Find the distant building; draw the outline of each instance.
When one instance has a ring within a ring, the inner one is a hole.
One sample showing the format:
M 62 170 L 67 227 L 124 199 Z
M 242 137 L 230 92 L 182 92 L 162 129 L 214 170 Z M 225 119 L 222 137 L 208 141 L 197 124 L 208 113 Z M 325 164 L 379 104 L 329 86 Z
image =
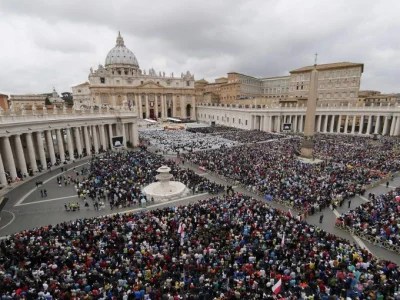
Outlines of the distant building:
M 0 92 L 0 107 L 4 110 L 8 110 L 8 95 L 2 94 Z
M 217 103 L 226 104 L 248 102 L 247 100 L 262 98 L 272 98 L 272 100 L 264 101 L 257 101 L 260 103 L 303 103 L 307 101 L 309 89 L 309 83 L 311 71 L 313 66 L 308 66 L 290 71 L 290 75 L 264 78 L 259 78 L 235 72 L 230 72 L 227 77 L 223 77 L 216 79 L 214 83 L 209 83 L 204 86 L 204 92 L 203 103 Z M 318 85 L 318 103 L 356 103 L 358 99 L 361 77 L 364 67 L 361 63 L 342 62 L 335 63 L 316 65 L 319 72 Z
M 65 102 L 58 94 L 55 89 L 54 87 L 53 90 L 53 91 L 50 97 L 48 97 L 49 100 L 51 104 L 63 104 Z
M 41 106 L 45 105 L 45 101 L 48 95 L 44 94 L 26 94 L 24 95 L 10 95 L 9 102 L 9 106 L 13 105 L 14 108 L 19 108 L 23 106 L 28 110 L 34 105 L 37 106 Z
M 364 69 L 364 64 L 360 63 L 342 62 L 334 63 L 317 65 L 318 75 L 318 103 L 336 103 L 341 104 L 354 103 L 354 104 L 358 102 L 358 98 L 362 74 Z M 313 66 L 308 66 L 290 71 L 291 77 L 290 75 L 291 84 L 289 92 L 289 98 L 308 98 L 310 76 Z
M 72 87 L 73 102 L 75 107 L 79 108 L 81 106 L 86 106 L 88 107 L 92 105 L 90 91 L 90 83 L 87 81 L 85 82 Z
M 108 53 L 106 57 L 104 66 L 100 64 L 97 69 L 91 68 L 88 78 L 88 82 L 72 87 L 74 102 L 75 105 L 100 106 L 110 106 L 118 108 L 126 107 L 124 108 L 135 107 L 140 118 L 166 118 L 170 117 L 187 118 L 195 118 L 195 84 L 194 75 L 188 71 L 177 76 L 173 73 L 169 74 L 159 71 L 157 72 L 152 68 L 147 71 L 139 67 L 139 63 L 132 51 L 126 47 L 123 37 L 118 33 L 115 46 Z

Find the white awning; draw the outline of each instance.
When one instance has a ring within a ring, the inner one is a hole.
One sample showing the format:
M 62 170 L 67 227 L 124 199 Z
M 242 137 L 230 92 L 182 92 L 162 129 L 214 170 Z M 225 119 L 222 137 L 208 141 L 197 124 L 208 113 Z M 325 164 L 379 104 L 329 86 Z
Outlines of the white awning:
M 181 122 L 181 120 L 180 119 L 172 118 L 170 118 L 170 117 L 166 119 L 176 122 Z

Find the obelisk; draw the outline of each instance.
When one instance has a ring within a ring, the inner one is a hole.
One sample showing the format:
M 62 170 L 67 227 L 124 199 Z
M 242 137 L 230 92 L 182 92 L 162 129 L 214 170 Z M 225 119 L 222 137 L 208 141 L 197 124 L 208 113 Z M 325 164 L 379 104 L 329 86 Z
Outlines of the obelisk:
M 317 101 L 318 76 L 318 72 L 316 68 L 317 65 L 315 60 L 314 68 L 311 73 L 309 92 L 307 103 L 306 116 L 305 120 L 304 135 L 304 139 L 302 143 L 301 152 L 301 156 L 309 159 L 313 157 L 313 138 L 315 130 L 315 121 Z

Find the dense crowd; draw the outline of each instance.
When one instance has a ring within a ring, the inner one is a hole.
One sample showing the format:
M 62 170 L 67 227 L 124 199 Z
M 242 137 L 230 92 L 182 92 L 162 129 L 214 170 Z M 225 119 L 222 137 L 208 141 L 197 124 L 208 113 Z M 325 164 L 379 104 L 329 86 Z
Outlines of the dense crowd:
M 284 135 L 277 134 L 254 130 L 251 130 L 247 131 L 235 131 L 225 132 L 218 134 L 221 137 L 229 140 L 236 141 L 242 144 L 253 143 L 261 142 L 266 141 L 277 139 L 284 137 Z
M 139 132 L 141 139 L 148 141 L 151 145 L 156 147 L 165 153 L 171 153 L 204 150 L 217 149 L 223 147 L 230 147 L 236 144 L 236 142 L 217 136 L 203 134 L 201 133 L 194 133 L 182 130 L 169 131 L 159 130 L 143 130 Z
M 245 130 L 233 127 L 222 126 L 218 125 L 219 126 L 201 127 L 190 127 L 186 129 L 188 131 L 194 133 L 213 134 L 218 134 L 227 132 L 231 132 L 240 131 L 245 132 Z
M 343 199 L 353 196 L 358 193 L 362 194 L 366 185 L 391 173 L 400 170 L 400 158 L 399 139 L 383 139 L 376 143 L 370 139 L 341 136 L 330 137 L 326 135 L 315 136 L 315 155 L 323 161 L 317 164 L 311 164 L 300 162 L 297 158 L 300 148 L 301 139 L 289 139 L 222 149 L 183 154 L 185 159 L 238 184 L 244 185 L 248 190 L 276 200 L 283 201 L 293 207 L 310 211 L 332 205 Z
M 358 235 L 363 234 L 372 237 L 379 244 L 386 242 L 390 245 L 400 246 L 400 232 L 399 228 L 400 224 L 400 187 L 379 196 L 373 194 L 369 195 L 370 201 L 365 203 L 341 216 L 336 220 Z
M 185 206 L 171 207 L 135 214 L 121 214 L 78 220 L 21 232 L 0 242 L 0 292 L 3 299 L 161 299 L 169 300 L 184 299 L 203 300 L 218 299 L 392 299 L 399 286 L 399 267 L 393 263 L 377 259 L 369 253 L 342 239 L 304 222 L 296 220 L 264 203 L 245 196 L 225 197 L 204 200 Z
M 95 157 L 91 160 L 88 176 L 80 180 L 77 176 L 74 180 L 75 187 L 77 191 L 77 195 L 84 201 L 91 199 L 95 208 L 101 206 L 101 203 L 108 201 L 111 207 L 125 207 L 131 204 L 141 203 L 143 199 L 150 201 L 142 191 L 143 187 L 151 183 L 156 181 L 157 169 L 163 165 L 166 165 L 171 168 L 171 173 L 174 177 L 174 179 L 183 183 L 195 193 L 206 192 L 213 194 L 220 192 L 224 190 L 224 186 L 211 181 L 189 169 L 182 169 L 173 160 L 166 160 L 161 156 L 145 151 L 131 151 L 129 152 L 109 152 L 100 157 Z

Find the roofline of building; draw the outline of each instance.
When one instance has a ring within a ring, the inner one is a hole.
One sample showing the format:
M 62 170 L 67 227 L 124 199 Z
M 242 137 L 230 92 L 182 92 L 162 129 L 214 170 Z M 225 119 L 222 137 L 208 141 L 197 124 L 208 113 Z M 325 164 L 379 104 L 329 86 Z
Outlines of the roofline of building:
M 244 76 L 255 79 L 259 80 L 259 78 L 244 74 L 236 72 L 229 72 L 226 74 L 236 74 Z
M 358 66 L 361 66 L 361 73 L 363 73 L 364 69 L 364 63 L 357 63 L 345 62 L 342 62 L 338 63 L 334 63 L 322 64 L 316 66 L 321 68 L 318 70 L 325 70 L 341 68 L 350 68 Z M 314 66 L 306 66 L 304 67 L 298 68 L 291 71 L 288 73 L 294 73 L 311 72 Z M 337 65 L 341 63 L 344 64 L 344 63 L 348 63 L 350 65 L 344 66 L 337 66 Z M 333 64 L 336 64 L 336 67 L 335 65 Z M 330 65 L 332 66 L 327 66 Z M 310 69 L 305 69 L 308 68 Z
M 70 87 L 77 87 L 81 86 L 90 85 L 90 84 L 87 80 L 86 82 L 72 86 Z
M 275 79 L 284 78 L 289 78 L 290 80 L 290 75 L 285 75 L 283 76 L 278 76 L 270 77 L 258 78 L 261 80 L 269 79 L 273 79 L 277 78 Z
M 12 97 L 19 97 L 34 96 L 45 96 L 50 95 L 53 93 L 46 94 L 48 93 L 44 93 L 42 94 L 23 94 L 17 95 L 13 94 L 9 96 Z

